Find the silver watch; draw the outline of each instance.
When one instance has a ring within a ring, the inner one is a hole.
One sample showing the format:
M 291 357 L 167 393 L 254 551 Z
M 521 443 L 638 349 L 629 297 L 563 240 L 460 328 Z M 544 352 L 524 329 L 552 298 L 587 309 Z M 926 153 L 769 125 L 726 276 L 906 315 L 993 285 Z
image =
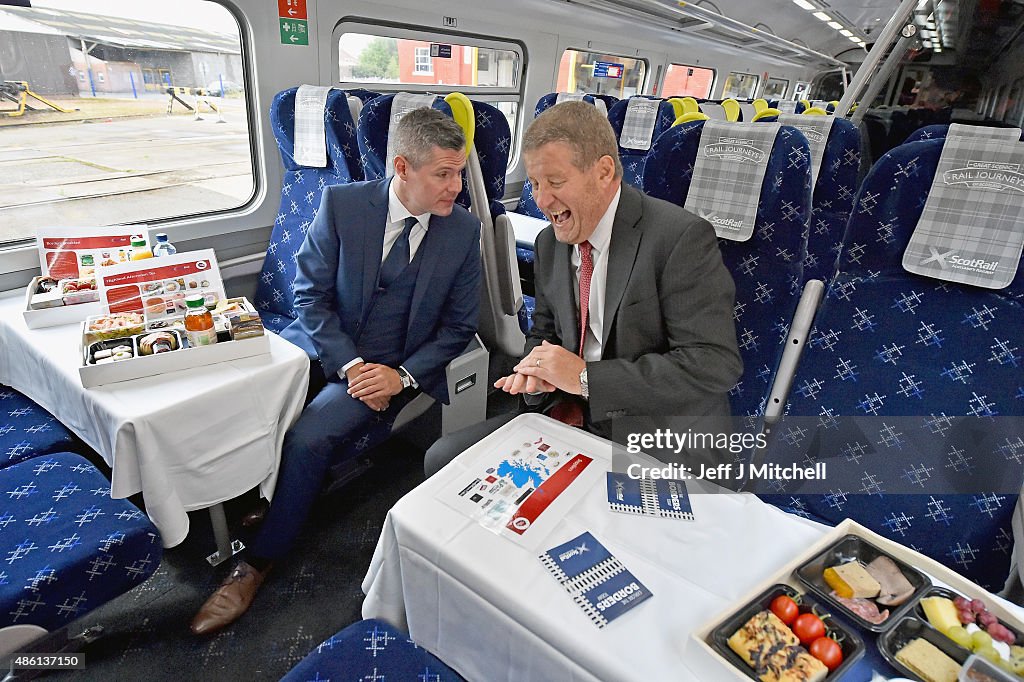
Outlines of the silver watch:
M 411 387 L 413 383 L 412 377 L 403 367 L 399 367 L 396 371 L 398 373 L 401 383 L 403 390 Z
M 581 387 L 581 395 L 584 400 L 589 400 L 589 390 L 587 369 L 588 368 L 584 367 L 579 376 L 580 383 Z

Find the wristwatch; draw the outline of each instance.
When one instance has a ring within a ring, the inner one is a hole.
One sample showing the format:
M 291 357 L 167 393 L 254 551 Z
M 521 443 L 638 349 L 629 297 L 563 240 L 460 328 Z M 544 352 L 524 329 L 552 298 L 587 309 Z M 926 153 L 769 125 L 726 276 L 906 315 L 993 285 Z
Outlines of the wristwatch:
M 413 385 L 413 380 L 411 376 L 403 367 L 400 367 L 396 370 L 399 376 L 403 390 L 409 388 Z
M 581 387 L 581 395 L 584 400 L 589 400 L 589 393 L 588 378 L 587 369 L 588 368 L 584 367 L 579 376 L 580 383 Z

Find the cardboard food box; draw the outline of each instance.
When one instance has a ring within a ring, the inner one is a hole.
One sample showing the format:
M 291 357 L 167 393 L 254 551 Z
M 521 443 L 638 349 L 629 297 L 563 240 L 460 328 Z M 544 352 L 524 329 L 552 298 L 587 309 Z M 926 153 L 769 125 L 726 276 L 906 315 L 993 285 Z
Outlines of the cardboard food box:
M 753 676 L 733 663 L 715 649 L 712 633 L 738 611 L 773 585 L 782 584 L 793 586 L 802 594 L 810 591 L 799 579 L 796 571 L 849 534 L 863 539 L 892 558 L 924 573 L 934 582 L 943 583 L 953 590 L 969 599 L 979 598 L 985 602 L 989 612 L 1016 630 L 1024 630 L 1024 624 L 990 593 L 947 567 L 934 560 L 875 533 L 847 518 L 785 566 L 758 585 L 746 595 L 732 604 L 727 609 L 691 634 L 693 642 L 721 664 L 728 672 L 723 674 L 723 678 L 749 681 Z M 868 631 L 860 631 L 867 646 L 874 649 L 877 645 L 877 639 Z M 895 626 L 908 621 L 897 616 L 892 619 L 898 622 Z M 825 679 L 831 681 L 832 675 Z
M 125 335 L 102 331 L 88 330 L 92 317 L 82 323 L 81 363 L 79 373 L 83 386 L 87 388 L 133 379 L 146 377 L 269 353 L 270 343 L 267 334 L 232 340 L 229 329 L 220 335 L 217 344 L 189 348 L 185 335 L 173 322 L 163 317 L 154 321 L 143 315 L 145 328 L 140 331 L 139 326 L 131 324 L 124 327 Z M 173 349 L 147 355 L 142 350 L 144 346 L 153 346 L 152 334 L 165 334 L 174 338 Z M 238 299 L 246 311 L 252 310 L 251 304 L 244 299 Z M 103 354 L 102 358 L 96 359 L 97 350 Z M 149 329 L 150 324 L 159 325 Z M 115 355 L 124 359 L 113 359 Z
M 56 287 L 48 294 L 35 294 L 40 280 L 44 277 L 38 276 L 31 281 L 26 289 L 23 316 L 28 328 L 35 329 L 79 322 L 90 316 L 99 314 L 103 312 L 103 305 L 97 300 L 69 305 L 64 304 L 63 295 L 60 288 Z M 33 308 L 34 296 L 37 307 Z M 44 305 L 48 307 L 39 307 Z

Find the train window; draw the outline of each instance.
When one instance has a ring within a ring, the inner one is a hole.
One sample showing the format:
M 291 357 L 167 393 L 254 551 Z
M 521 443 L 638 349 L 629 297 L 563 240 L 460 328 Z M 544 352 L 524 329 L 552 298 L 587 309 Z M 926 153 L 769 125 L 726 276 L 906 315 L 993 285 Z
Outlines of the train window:
M 560 62 L 556 88 L 560 92 L 580 92 L 594 94 L 609 94 L 622 99 L 638 94 L 643 90 L 647 66 L 647 60 L 610 54 L 572 49 L 565 49 Z
M 809 82 L 805 82 L 797 81 L 792 98 L 795 100 L 805 99 L 809 98 L 811 83 Z
M 521 87 L 524 66 L 523 49 L 519 43 L 488 38 L 432 32 L 428 34 L 419 29 L 344 21 L 335 29 L 339 88 L 364 87 L 381 92 L 413 91 L 443 94 L 457 91 L 496 107 L 505 115 L 513 135 L 512 148 L 516 148 L 515 136 L 522 97 Z M 509 169 L 515 165 L 516 159 L 510 155 Z
M 728 75 L 723 89 L 722 98 L 731 98 L 752 99 L 756 90 L 760 77 L 752 74 L 733 72 Z
M 182 0 L 175 4 L 175 26 L 168 23 L 159 8 L 132 0 L 110 0 L 85 13 L 83 3 L 67 0 L 33 0 L 32 7 L 3 7 L 2 17 L 12 20 L 0 28 L 0 148 L 7 150 L 0 179 L 0 246 L 31 238 L 39 225 L 95 225 L 157 221 L 235 209 L 251 201 L 256 188 L 239 23 L 224 6 L 207 0 Z
M 769 77 L 766 82 L 764 90 L 761 95 L 764 99 L 781 99 L 785 97 L 789 84 L 789 80 L 787 79 Z
M 689 96 L 697 98 L 706 98 L 710 97 L 716 73 L 714 69 L 704 68 L 682 64 L 673 63 L 669 65 L 662 89 L 665 97 L 676 97 Z

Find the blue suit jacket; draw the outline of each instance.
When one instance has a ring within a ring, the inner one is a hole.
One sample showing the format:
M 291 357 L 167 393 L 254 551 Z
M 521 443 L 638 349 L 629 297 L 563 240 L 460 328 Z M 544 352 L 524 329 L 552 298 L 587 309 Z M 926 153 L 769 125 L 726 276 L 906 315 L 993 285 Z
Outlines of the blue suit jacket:
M 293 301 L 297 319 L 282 331 L 281 336 L 302 347 L 313 358 L 318 358 L 328 379 L 360 354 L 354 340 L 356 326 L 363 317 L 373 293 L 381 262 L 388 209 L 389 178 L 375 181 L 329 186 L 324 191 L 318 211 L 298 255 Z M 417 252 L 420 264 L 411 306 L 403 365 L 418 382 L 420 389 L 443 403 L 449 402 L 444 368 L 466 348 L 477 328 L 480 296 L 480 222 L 458 204 L 449 217 L 431 216 L 429 227 Z

